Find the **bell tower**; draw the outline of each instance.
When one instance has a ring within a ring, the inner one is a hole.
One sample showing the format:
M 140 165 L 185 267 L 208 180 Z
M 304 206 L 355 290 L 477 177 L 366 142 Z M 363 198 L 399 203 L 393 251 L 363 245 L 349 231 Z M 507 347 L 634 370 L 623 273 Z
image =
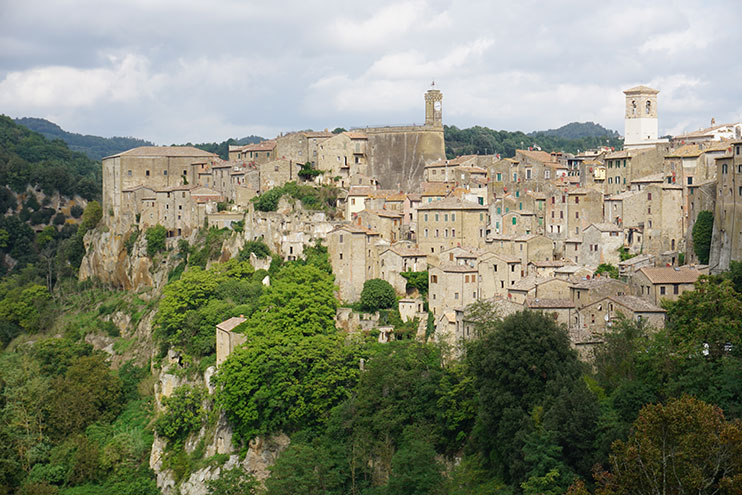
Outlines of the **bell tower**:
M 635 147 L 645 145 L 650 145 L 656 143 L 658 139 L 658 125 L 657 96 L 659 91 L 643 85 L 631 88 L 624 91 L 626 97 L 624 147 Z
M 425 126 L 431 126 L 442 127 L 442 92 L 435 88 L 435 82 L 433 82 L 430 89 L 425 93 Z

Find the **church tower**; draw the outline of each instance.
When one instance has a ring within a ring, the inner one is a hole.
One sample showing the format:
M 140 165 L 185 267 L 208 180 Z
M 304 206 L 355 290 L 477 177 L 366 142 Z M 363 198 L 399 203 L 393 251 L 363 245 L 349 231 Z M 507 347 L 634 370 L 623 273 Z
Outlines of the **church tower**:
M 440 90 L 435 89 L 435 83 L 433 83 L 432 88 L 425 93 L 425 126 L 431 126 L 442 127 L 442 94 Z
M 624 146 L 626 148 L 648 146 L 658 143 L 658 125 L 657 102 L 657 95 L 660 91 L 641 85 L 623 91 L 626 96 L 625 121 Z

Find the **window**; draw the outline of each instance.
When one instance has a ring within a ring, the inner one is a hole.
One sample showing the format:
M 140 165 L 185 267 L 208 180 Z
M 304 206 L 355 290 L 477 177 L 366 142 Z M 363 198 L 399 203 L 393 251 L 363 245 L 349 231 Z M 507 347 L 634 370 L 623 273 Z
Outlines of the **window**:
M 688 185 L 692 185 L 693 183 L 693 177 L 687 177 L 687 183 Z
M 455 213 L 452 213 L 451 216 L 451 221 L 455 221 L 456 220 L 456 216 Z
M 497 182 L 502 181 L 502 175 L 501 173 L 497 173 L 496 176 L 496 180 L 499 181 Z
M 648 212 L 646 213 L 651 214 L 651 206 L 648 207 Z
M 169 175 L 167 173 L 167 170 L 163 170 L 163 175 L 165 176 Z
M 439 215 L 437 212 L 435 215 L 435 221 L 438 222 L 439 220 Z
M 148 176 L 146 177 L 150 176 L 150 172 L 149 170 L 145 170 L 145 176 Z
M 339 243 L 343 243 L 343 234 L 340 234 L 339 237 Z
M 455 230 L 456 229 L 452 229 L 451 232 L 451 237 L 456 237 Z
M 128 170 L 127 173 L 128 176 L 132 176 L 132 170 Z
M 426 237 L 426 239 L 429 235 L 428 229 L 426 229 L 428 228 L 424 229 L 424 237 Z
M 469 283 L 469 275 L 465 275 L 465 283 Z
M 455 292 L 454 297 L 455 300 L 458 300 L 459 298 L 459 293 L 457 292 Z
M 652 102 L 648 101 L 646 103 L 646 114 L 649 115 L 651 111 L 651 103 Z
M 343 260 L 343 253 L 339 253 L 339 259 L 342 260 Z
M 437 283 L 438 279 L 437 275 L 430 275 L 431 283 Z
M 427 223 L 428 219 L 428 215 L 426 212 L 424 215 L 424 219 Z
M 498 265 L 496 264 L 494 264 L 493 266 L 493 270 L 496 274 L 498 270 Z
M 579 211 L 575 212 L 575 218 L 578 219 L 579 219 Z
M 448 214 L 444 214 L 444 221 L 446 221 L 447 223 L 448 219 Z
M 444 237 L 447 238 L 448 236 L 448 229 L 446 229 L 448 228 L 444 229 Z
M 650 192 L 648 192 L 647 197 L 647 199 L 651 201 L 652 199 L 652 193 Z
M 579 198 L 580 200 L 579 196 L 575 196 L 575 204 L 579 204 Z
M 439 230 L 437 229 L 435 229 L 435 236 L 436 238 L 439 237 Z
M 516 225 L 517 221 L 517 219 L 514 215 L 512 219 L 512 224 L 515 225 Z
M 661 286 L 660 289 L 660 293 L 661 295 L 665 295 L 666 291 L 666 288 L 663 286 Z

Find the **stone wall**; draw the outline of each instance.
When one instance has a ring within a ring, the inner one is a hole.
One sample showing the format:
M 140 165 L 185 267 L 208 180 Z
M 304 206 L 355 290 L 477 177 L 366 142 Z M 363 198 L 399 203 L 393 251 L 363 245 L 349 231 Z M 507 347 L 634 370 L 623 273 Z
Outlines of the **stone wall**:
M 409 126 L 405 127 L 390 127 L 370 128 L 362 129 L 368 134 L 368 175 L 378 178 L 381 188 L 410 191 L 417 191 L 422 180 L 425 164 L 435 161 L 445 159 L 444 135 L 442 126 Z

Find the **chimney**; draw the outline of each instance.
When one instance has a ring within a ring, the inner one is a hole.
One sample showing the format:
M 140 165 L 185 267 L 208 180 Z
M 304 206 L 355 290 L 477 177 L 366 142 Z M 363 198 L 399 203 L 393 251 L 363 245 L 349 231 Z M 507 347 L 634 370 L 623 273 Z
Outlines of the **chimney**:
M 715 118 L 712 117 L 711 120 L 711 126 L 714 126 L 715 124 Z

